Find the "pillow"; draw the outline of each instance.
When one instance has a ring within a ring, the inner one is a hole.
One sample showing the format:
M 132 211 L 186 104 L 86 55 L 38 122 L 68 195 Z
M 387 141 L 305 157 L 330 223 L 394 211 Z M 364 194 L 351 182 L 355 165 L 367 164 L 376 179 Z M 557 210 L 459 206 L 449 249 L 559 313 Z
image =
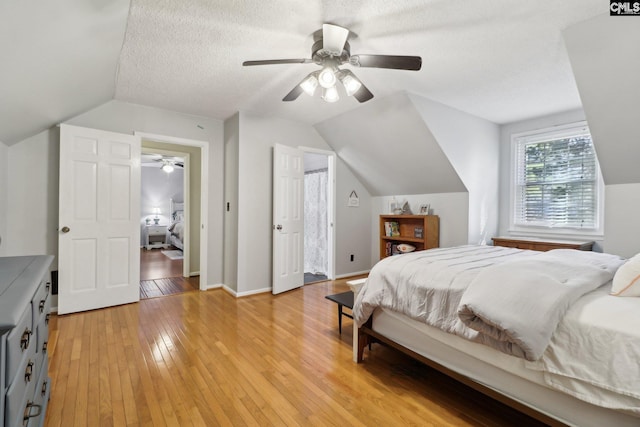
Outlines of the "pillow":
M 625 262 L 617 271 L 613 279 L 611 294 L 615 296 L 636 297 L 640 297 L 640 255 L 639 253 Z

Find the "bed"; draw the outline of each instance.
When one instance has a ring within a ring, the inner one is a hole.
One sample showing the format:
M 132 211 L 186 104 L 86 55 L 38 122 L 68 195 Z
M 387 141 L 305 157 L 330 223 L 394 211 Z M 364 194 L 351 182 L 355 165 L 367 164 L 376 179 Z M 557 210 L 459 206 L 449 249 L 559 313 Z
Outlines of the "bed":
M 374 266 L 366 282 L 356 292 L 354 308 L 354 361 L 363 362 L 365 349 L 371 342 L 381 342 L 393 346 L 468 385 L 552 425 L 603 426 L 640 426 L 640 298 L 623 298 L 610 295 L 613 276 L 626 261 L 613 255 L 571 250 L 539 252 L 492 246 L 462 246 L 453 248 L 443 248 L 386 258 Z
M 185 220 L 184 207 L 184 203 L 175 202 L 172 198 L 170 200 L 171 223 L 167 229 L 167 242 L 172 245 L 181 250 L 184 250 Z

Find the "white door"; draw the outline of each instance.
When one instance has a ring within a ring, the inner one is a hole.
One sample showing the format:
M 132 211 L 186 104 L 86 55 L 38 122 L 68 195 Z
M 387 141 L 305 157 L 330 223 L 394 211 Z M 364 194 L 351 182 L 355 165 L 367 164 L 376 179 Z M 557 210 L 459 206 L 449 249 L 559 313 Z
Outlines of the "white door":
M 277 294 L 302 286 L 304 282 L 303 259 L 304 235 L 303 202 L 304 186 L 304 164 L 302 151 L 291 147 L 275 144 L 274 149 L 273 172 L 273 278 L 272 293 Z
M 64 314 L 139 301 L 140 191 L 140 137 L 66 125 L 61 125 L 60 134 L 59 223 L 59 284 L 58 313 Z

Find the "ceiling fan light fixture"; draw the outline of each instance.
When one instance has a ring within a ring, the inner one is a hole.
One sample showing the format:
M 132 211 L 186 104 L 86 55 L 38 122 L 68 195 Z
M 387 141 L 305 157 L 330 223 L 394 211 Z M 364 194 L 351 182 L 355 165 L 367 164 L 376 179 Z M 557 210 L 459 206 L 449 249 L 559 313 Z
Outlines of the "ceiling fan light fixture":
M 331 86 L 333 87 L 325 88 L 323 90 L 322 99 L 327 102 L 332 103 L 336 102 L 339 100 L 339 96 L 336 86 Z
M 170 173 L 174 171 L 174 166 L 170 163 L 165 161 L 161 169 L 165 172 L 168 173 Z
M 318 80 L 314 74 L 310 75 L 299 85 L 309 96 L 313 96 L 318 85 Z
M 336 80 L 337 80 L 334 71 L 331 67 L 325 67 L 320 73 L 318 77 L 318 82 L 324 89 L 328 89 L 335 86 Z
M 340 79 L 343 85 L 347 94 L 347 96 L 351 96 L 355 94 L 362 86 L 362 84 L 356 77 L 351 74 L 346 74 Z

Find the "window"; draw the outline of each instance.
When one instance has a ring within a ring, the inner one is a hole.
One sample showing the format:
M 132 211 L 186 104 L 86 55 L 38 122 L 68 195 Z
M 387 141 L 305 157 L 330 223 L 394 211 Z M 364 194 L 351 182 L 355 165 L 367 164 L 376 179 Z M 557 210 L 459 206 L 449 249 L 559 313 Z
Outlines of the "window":
M 513 188 L 513 208 L 512 227 L 519 230 L 538 227 L 538 231 L 542 229 L 553 229 L 558 232 L 579 233 L 591 233 L 600 231 L 601 182 L 598 164 L 590 133 L 586 123 L 578 123 L 560 128 L 542 130 L 513 136 L 514 159 Z

